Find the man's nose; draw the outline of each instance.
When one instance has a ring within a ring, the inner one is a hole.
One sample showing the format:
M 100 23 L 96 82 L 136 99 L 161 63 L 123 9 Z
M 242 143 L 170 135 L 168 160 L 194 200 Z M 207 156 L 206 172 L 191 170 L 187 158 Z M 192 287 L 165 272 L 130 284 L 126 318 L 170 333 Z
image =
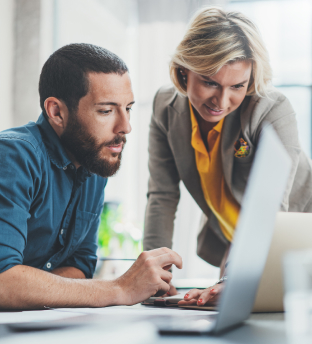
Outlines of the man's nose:
M 126 111 L 120 111 L 118 118 L 118 120 L 115 127 L 115 132 L 119 134 L 126 134 L 130 133 L 132 129 L 130 123 L 130 117 L 128 112 Z

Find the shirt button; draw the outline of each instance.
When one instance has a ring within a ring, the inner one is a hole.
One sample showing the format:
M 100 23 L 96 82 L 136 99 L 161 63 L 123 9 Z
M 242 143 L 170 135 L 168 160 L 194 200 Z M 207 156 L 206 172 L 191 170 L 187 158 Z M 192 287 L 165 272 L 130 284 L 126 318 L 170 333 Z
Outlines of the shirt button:
M 49 270 L 51 267 L 51 263 L 49 261 L 46 265 L 46 266 Z
M 64 231 L 64 229 L 61 229 L 60 234 L 63 235 Z
M 65 166 L 64 165 L 63 170 L 67 170 L 67 166 Z
M 74 167 L 71 163 L 69 166 L 70 166 L 70 170 L 71 168 L 73 171 Z

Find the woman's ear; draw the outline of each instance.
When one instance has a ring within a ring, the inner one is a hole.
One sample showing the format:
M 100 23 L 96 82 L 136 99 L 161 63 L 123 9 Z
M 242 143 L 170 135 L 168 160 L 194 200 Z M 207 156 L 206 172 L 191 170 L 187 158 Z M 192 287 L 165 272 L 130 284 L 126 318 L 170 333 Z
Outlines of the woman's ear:
M 185 69 L 187 68 L 181 67 L 179 69 L 180 76 L 181 76 L 183 81 L 186 86 L 187 84 L 187 71 L 189 70 Z
M 61 101 L 58 99 L 54 97 L 50 97 L 45 100 L 44 105 L 45 110 L 49 119 L 49 122 L 55 126 L 59 127 L 59 129 L 64 129 L 66 125 L 67 117 L 67 108 L 65 104 Z
M 182 77 L 187 76 L 187 69 L 183 67 L 181 67 L 180 66 L 179 71 L 182 76 Z

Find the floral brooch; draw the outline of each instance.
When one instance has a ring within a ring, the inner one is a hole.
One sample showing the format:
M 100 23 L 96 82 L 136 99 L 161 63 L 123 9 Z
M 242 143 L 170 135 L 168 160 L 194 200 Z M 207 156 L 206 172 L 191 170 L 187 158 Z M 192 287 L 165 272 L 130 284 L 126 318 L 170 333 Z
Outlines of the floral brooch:
M 242 138 L 241 138 L 235 142 L 234 147 L 234 152 L 235 150 L 234 156 L 238 158 L 243 158 L 248 156 L 249 154 L 250 148 L 247 142 Z

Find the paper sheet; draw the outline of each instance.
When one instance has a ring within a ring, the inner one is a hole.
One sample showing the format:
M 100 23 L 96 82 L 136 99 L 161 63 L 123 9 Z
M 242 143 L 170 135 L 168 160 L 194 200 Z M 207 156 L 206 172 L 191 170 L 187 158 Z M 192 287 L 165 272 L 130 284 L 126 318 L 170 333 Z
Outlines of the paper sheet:
M 34 322 L 51 321 L 68 318 L 76 316 L 80 316 L 83 314 L 76 313 L 54 312 L 50 310 L 38 310 L 34 311 L 28 311 L 6 312 L 0 312 L 0 324 L 18 323 L 25 322 Z
M 158 340 L 157 328 L 150 323 L 146 322 L 140 322 L 128 324 L 123 323 L 121 324 L 115 321 L 114 323 L 111 322 L 102 326 L 98 324 L 71 328 L 66 328 L 61 330 L 45 331 L 33 331 L 15 334 L 7 337 L 1 338 L 1 344 L 14 344 L 18 343 L 29 344 L 69 344 L 73 343 L 78 344 L 99 343 L 128 344 L 152 344 L 159 341 Z M 57 314 L 62 314 L 62 312 L 58 312 L 48 311 Z M 67 313 L 69 314 L 73 315 L 73 313 Z

